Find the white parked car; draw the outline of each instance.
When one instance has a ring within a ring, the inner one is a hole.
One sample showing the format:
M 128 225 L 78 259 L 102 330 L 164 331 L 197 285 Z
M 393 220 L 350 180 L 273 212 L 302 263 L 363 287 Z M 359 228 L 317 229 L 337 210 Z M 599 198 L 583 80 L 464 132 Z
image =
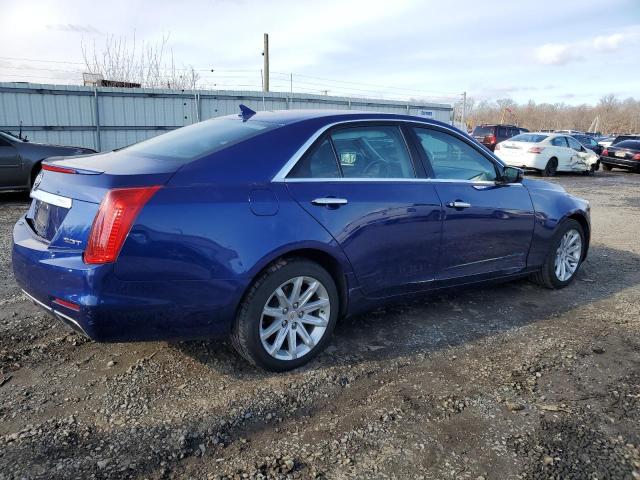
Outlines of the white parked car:
M 495 153 L 500 159 L 508 165 L 530 170 L 538 171 L 545 176 L 553 176 L 557 172 L 584 172 L 588 174 L 599 168 L 599 156 L 582 145 L 575 139 L 566 135 L 551 133 L 534 132 L 530 133 L 522 133 L 500 143 L 496 146 Z

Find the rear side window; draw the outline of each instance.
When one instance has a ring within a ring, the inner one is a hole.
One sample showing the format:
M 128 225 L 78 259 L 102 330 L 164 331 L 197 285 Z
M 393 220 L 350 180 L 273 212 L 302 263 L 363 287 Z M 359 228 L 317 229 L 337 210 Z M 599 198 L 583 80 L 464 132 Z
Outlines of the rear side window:
M 488 181 L 494 181 L 497 177 L 494 164 L 471 146 L 454 136 L 435 130 L 416 128 L 415 132 L 426 155 L 432 167 L 436 179 L 463 180 Z
M 553 146 L 562 147 L 566 148 L 568 145 L 565 138 L 563 137 L 556 137 L 551 140 L 551 143 Z
M 399 128 L 395 126 L 370 126 L 347 128 L 332 133 L 331 137 L 342 173 L 345 178 L 416 178 L 415 171 L 405 143 Z
M 498 136 L 501 137 L 507 137 L 507 128 L 503 127 L 498 127 Z
M 288 175 L 289 178 L 337 178 L 341 176 L 332 145 L 329 139 L 325 139 L 322 143 L 306 154 L 294 167 Z
M 186 163 L 204 155 L 213 153 L 234 144 L 278 127 L 280 125 L 248 120 L 244 123 L 241 119 L 223 118 L 218 118 L 205 121 L 171 131 L 125 148 L 124 151 L 131 154 L 162 159 L 182 160 Z

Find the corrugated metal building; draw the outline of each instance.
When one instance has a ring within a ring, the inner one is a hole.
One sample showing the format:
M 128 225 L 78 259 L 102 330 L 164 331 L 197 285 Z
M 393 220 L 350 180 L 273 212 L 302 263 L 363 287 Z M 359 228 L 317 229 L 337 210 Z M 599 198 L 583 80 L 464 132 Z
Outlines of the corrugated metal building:
M 243 103 L 255 110 L 302 109 L 347 109 L 400 113 L 426 117 L 450 123 L 453 116 L 452 106 L 448 104 L 428 103 L 406 103 L 395 101 L 291 93 L 244 91 L 182 91 L 158 89 L 132 89 L 20 83 L 0 83 L 0 129 L 17 134 L 22 124 L 22 133 L 32 141 L 88 147 L 102 151 L 107 151 L 137 142 L 176 128 L 214 117 L 237 113 L 239 103 Z

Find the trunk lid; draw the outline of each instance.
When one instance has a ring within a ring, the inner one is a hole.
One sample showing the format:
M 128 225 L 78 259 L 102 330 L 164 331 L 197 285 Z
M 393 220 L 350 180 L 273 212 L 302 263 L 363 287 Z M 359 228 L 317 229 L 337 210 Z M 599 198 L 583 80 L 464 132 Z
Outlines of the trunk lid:
M 26 217 L 28 223 L 36 235 L 52 247 L 80 251 L 84 250 L 90 229 L 101 201 L 110 189 L 159 185 L 164 185 L 184 163 L 128 155 L 123 152 L 111 152 L 111 153 L 69 158 L 57 157 L 48 158 L 43 164 L 43 169 L 35 180 L 31 196 L 33 200 Z M 66 169 L 70 172 L 57 171 Z M 51 167 L 56 170 L 46 170 Z

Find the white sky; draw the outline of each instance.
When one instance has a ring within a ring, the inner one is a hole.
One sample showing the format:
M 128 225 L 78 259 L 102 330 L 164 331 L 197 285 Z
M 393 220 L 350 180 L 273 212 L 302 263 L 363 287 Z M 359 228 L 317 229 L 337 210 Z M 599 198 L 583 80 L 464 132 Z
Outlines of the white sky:
M 263 31 L 270 34 L 272 90 L 289 90 L 288 73 L 294 73 L 294 89 L 341 95 L 447 97 L 463 91 L 478 99 L 511 97 L 518 101 L 593 103 L 610 92 L 620 97 L 640 97 L 640 0 L 495 1 L 345 0 L 268 0 L 148 1 L 2 0 L 0 59 L 0 80 L 66 83 L 80 81 L 81 64 L 56 62 L 82 62 L 81 41 L 102 46 L 108 34 L 136 37 L 138 41 L 156 42 L 166 34 L 178 66 L 192 65 L 201 70 L 203 84 L 259 89 Z

